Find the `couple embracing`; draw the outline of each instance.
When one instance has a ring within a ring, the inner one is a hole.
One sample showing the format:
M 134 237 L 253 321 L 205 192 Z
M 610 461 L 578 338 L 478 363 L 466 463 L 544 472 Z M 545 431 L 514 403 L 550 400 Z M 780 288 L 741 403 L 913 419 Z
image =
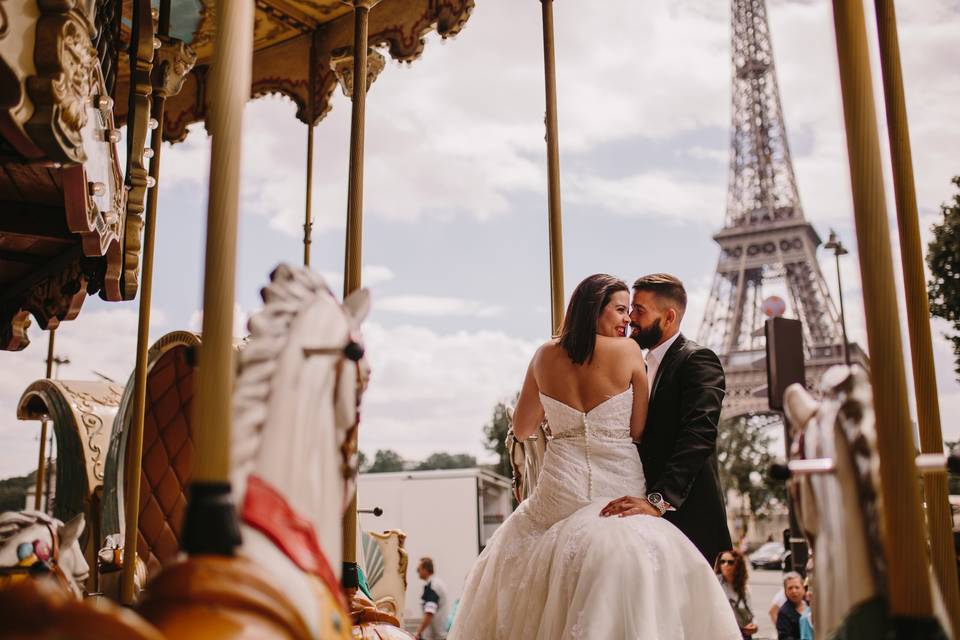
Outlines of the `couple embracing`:
M 575 638 L 606 640 L 741 640 L 734 615 L 707 559 L 731 547 L 716 464 L 716 434 L 724 391 L 724 373 L 716 354 L 686 339 L 678 330 L 686 307 L 686 293 L 679 279 L 665 274 L 648 275 L 635 281 L 632 293 L 623 281 L 601 273 L 583 280 L 572 294 L 560 336 L 541 346 L 531 361 L 514 414 L 514 432 L 519 441 L 531 436 L 545 417 L 552 435 L 535 490 L 500 527 L 470 571 L 450 640 L 555 640 Z

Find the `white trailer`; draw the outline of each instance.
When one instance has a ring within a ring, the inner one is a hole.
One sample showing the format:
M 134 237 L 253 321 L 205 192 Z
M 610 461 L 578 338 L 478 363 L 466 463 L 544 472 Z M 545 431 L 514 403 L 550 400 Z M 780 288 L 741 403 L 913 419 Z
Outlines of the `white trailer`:
M 423 585 L 415 571 L 420 558 L 429 557 L 434 560 L 436 575 L 446 586 L 451 603 L 460 598 L 469 569 L 494 532 L 513 509 L 511 480 L 481 468 L 465 469 L 360 474 L 358 486 L 358 507 L 364 511 L 378 507 L 384 511 L 380 518 L 368 513 L 360 513 L 360 523 L 364 531 L 400 530 L 407 535 L 405 547 L 409 557 L 404 617 L 408 622 L 421 619 L 420 601 Z

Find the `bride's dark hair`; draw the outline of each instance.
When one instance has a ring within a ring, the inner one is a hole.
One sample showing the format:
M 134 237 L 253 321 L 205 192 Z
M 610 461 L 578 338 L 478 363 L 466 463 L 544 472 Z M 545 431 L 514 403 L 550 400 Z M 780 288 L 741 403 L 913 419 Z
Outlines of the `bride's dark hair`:
M 605 274 L 594 274 L 583 280 L 576 288 L 571 296 L 560 332 L 559 343 L 566 351 L 574 364 L 582 364 L 591 360 L 595 348 L 598 319 L 613 294 L 619 291 L 629 292 L 629 288 L 621 279 Z

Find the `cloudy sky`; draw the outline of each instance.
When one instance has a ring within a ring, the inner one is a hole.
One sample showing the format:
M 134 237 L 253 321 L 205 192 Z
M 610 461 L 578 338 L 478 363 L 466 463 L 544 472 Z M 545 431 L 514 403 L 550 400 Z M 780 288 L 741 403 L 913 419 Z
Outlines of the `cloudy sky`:
M 446 43 L 430 37 L 423 58 L 411 66 L 391 62 L 370 90 L 367 106 L 364 278 L 374 293 L 374 311 L 364 330 L 374 375 L 364 406 L 361 449 L 393 448 L 412 460 L 440 450 L 484 455 L 481 429 L 496 402 L 518 389 L 529 356 L 549 332 L 546 191 L 540 3 L 509 0 L 481 0 L 462 34 Z M 695 336 L 719 251 L 711 237 L 722 225 L 726 190 L 730 112 L 729 3 L 722 0 L 613 0 L 588 13 L 584 3 L 559 3 L 555 7 L 566 285 L 568 292 L 587 274 L 607 271 L 629 280 L 649 271 L 672 271 L 685 280 L 693 301 L 683 329 Z M 830 2 L 826 0 L 769 0 L 769 14 L 787 127 L 805 213 L 824 238 L 832 226 L 852 249 L 855 242 Z M 251 102 L 246 109 L 236 325 L 259 306 L 258 293 L 275 263 L 300 261 L 306 127 L 294 118 L 294 104 L 278 96 Z M 960 39 L 960 5 L 954 0 L 913 0 L 897 4 L 922 229 L 926 240 L 941 204 L 952 196 L 951 176 L 958 173 L 960 77 L 955 48 Z M 163 151 L 151 342 L 172 329 L 199 328 L 209 139 L 197 126 L 185 142 Z M 133 370 L 137 303 L 105 303 L 91 297 L 76 321 L 64 323 L 57 335 L 57 353 L 72 362 L 60 370 L 61 378 L 92 379 L 94 370 L 124 382 Z M 316 130 L 314 265 L 340 287 L 343 257 L 350 102 L 338 93 L 332 112 Z M 27 472 L 35 466 L 39 423 L 16 421 L 15 406 L 22 389 L 45 372 L 46 335 L 33 328 L 33 345 L 19 354 L 0 354 L 0 477 Z M 942 323 L 934 322 L 936 364 L 945 436 L 960 438 L 960 393 Z M 842 266 L 851 339 L 866 344 L 856 251 Z M 824 275 L 836 295 L 834 265 L 820 253 Z

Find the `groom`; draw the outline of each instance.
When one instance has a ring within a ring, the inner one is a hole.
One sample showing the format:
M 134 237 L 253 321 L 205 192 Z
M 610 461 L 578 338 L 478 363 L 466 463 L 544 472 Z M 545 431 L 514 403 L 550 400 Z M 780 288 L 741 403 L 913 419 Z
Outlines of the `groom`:
M 647 352 L 646 359 L 650 399 L 645 430 L 638 447 L 646 478 L 648 493 L 644 496 L 625 496 L 609 503 L 600 514 L 607 516 L 644 514 L 664 517 L 675 525 L 692 541 L 711 564 L 720 552 L 732 548 L 726 517 L 716 458 L 717 429 L 725 390 L 724 372 L 716 353 L 685 338 L 678 330 L 688 302 L 681 280 L 667 274 L 652 274 L 640 278 L 634 283 L 631 313 L 632 338 Z

